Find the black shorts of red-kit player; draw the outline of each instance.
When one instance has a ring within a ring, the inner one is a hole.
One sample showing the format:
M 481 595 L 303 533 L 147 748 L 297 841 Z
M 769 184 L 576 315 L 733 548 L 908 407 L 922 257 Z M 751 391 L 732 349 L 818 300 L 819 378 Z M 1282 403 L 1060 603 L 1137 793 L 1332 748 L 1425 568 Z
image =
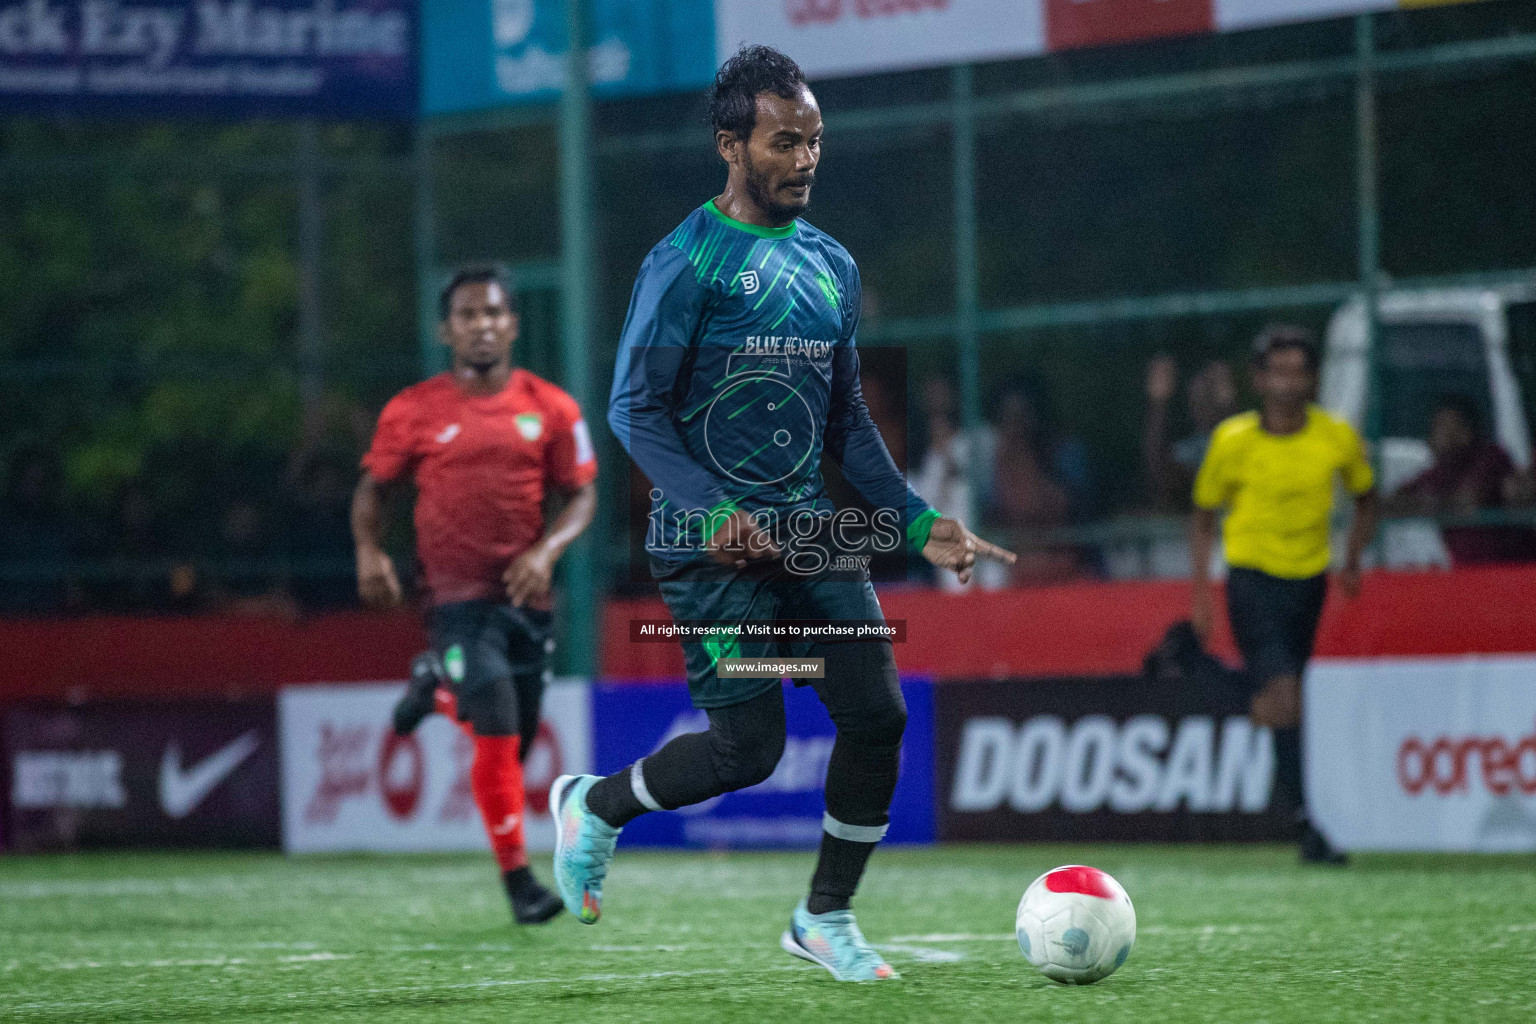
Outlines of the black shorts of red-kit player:
M 449 687 L 456 699 L 460 719 L 470 724 L 477 736 L 520 736 L 520 751 L 525 758 L 537 732 L 543 696 L 554 650 L 552 613 L 546 611 L 514 607 L 505 601 L 477 600 L 445 604 L 431 608 L 427 619 L 431 645 L 444 665 Z

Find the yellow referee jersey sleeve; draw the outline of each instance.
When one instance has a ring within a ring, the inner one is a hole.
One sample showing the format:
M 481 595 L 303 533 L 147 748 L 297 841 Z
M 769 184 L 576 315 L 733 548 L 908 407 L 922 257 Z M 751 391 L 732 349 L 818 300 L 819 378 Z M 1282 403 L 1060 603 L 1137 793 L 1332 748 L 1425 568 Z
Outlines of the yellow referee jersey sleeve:
M 1375 483 L 1362 438 L 1348 423 L 1315 406 L 1309 408 L 1306 425 L 1294 434 L 1276 435 L 1263 430 L 1258 412 L 1248 412 L 1228 419 L 1217 428 L 1194 483 L 1194 503 L 1207 510 L 1229 510 L 1223 528 L 1224 551 L 1229 565 L 1251 568 L 1284 578 L 1307 578 L 1325 571 L 1330 560 L 1329 535 L 1336 478 L 1354 495 L 1366 493 Z

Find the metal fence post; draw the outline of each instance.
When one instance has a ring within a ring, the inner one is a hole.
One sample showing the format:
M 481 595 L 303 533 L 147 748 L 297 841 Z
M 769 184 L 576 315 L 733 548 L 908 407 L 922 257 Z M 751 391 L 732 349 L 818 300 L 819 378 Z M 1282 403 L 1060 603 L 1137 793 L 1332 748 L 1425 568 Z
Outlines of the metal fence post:
M 954 218 L 956 340 L 958 351 L 958 370 L 962 435 L 968 438 L 966 472 L 973 506 L 972 517 L 979 514 L 982 468 L 975 433 L 981 425 L 981 404 L 979 366 L 976 188 L 974 85 L 972 66 L 960 63 L 951 69 L 952 89 L 952 190 Z
M 561 264 L 562 320 L 561 324 L 562 386 L 574 397 L 586 416 L 593 414 L 595 397 L 591 384 L 591 342 L 596 276 L 593 245 L 591 111 L 587 65 L 587 16 L 585 0 L 566 0 L 567 52 L 564 89 L 559 103 Z M 572 544 L 563 557 L 562 599 L 566 636 L 576 640 L 562 645 L 565 672 L 588 677 L 596 672 L 598 568 L 594 553 L 594 527 Z
M 1365 357 L 1367 361 L 1367 395 L 1364 427 L 1367 439 L 1374 444 L 1381 438 L 1383 419 L 1379 346 L 1380 222 L 1378 179 L 1378 133 L 1376 99 L 1374 22 L 1371 13 L 1357 16 L 1355 25 L 1357 70 L 1355 92 L 1358 243 L 1358 275 L 1365 306 Z

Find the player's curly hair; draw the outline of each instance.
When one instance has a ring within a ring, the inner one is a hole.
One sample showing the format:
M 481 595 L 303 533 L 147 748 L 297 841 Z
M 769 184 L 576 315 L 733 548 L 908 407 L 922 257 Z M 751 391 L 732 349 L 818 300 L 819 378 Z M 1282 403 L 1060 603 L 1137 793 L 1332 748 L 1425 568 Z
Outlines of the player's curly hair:
M 777 49 L 763 45 L 745 45 L 719 68 L 709 94 L 711 126 L 716 132 L 727 131 L 742 139 L 749 138 L 756 122 L 756 98 L 760 93 L 769 92 L 786 99 L 795 98 L 806 82 L 804 74 L 795 61 Z

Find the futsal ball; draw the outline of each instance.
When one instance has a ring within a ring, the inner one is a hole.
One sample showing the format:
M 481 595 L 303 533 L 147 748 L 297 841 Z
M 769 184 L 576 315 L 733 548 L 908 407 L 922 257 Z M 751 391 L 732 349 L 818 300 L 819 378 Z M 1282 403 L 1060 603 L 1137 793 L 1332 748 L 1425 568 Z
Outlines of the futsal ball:
M 1066 865 L 1043 874 L 1026 889 L 1016 914 L 1016 935 L 1021 951 L 1033 966 L 1050 979 L 1068 985 L 1092 984 L 1110 975 L 1124 963 L 1135 943 L 1136 919 L 1131 900 L 1121 885 L 1107 873 L 1088 866 Z

